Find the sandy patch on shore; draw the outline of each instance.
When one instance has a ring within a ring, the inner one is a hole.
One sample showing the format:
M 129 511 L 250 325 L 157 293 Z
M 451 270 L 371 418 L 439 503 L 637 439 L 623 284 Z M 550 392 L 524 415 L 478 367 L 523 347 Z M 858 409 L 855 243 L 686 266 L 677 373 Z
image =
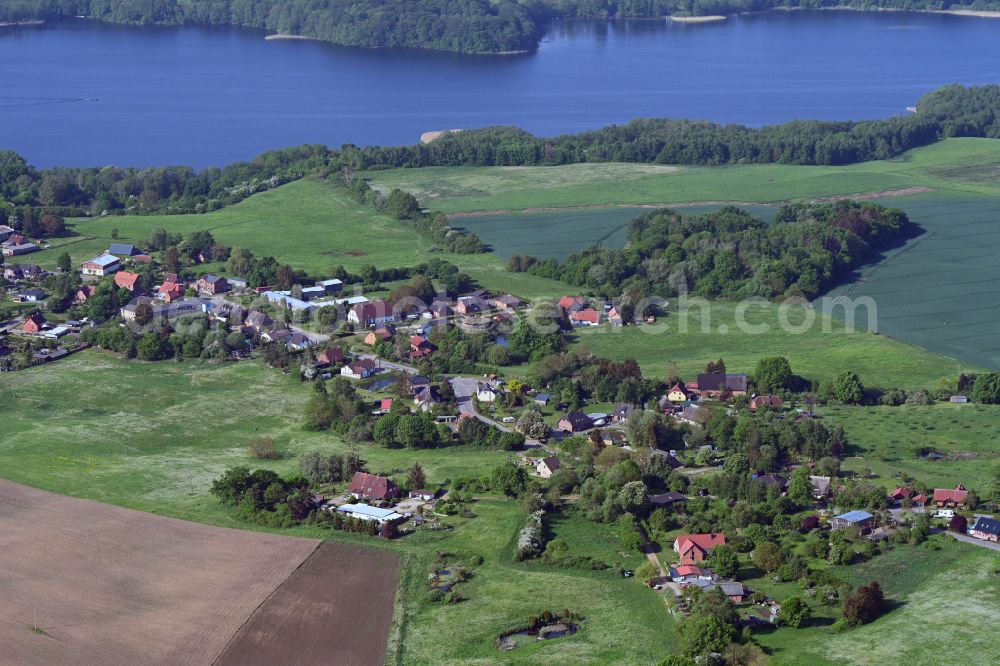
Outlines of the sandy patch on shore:
M 727 16 L 721 15 L 709 15 L 705 16 L 673 16 L 669 17 L 672 22 L 680 23 L 693 24 L 716 22 L 727 20 Z

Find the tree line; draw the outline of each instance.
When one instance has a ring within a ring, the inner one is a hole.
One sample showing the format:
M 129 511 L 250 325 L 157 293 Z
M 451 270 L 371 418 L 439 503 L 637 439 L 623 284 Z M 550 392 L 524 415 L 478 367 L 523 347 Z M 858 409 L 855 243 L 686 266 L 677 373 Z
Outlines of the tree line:
M 6 0 L 0 8 L 0 21 L 26 21 L 81 16 L 118 24 L 198 25 L 231 25 L 304 36 L 344 45 L 367 47 L 408 47 L 474 53 L 501 53 L 534 51 L 551 20 L 583 18 L 602 19 L 657 18 L 674 15 L 696 16 L 733 14 L 777 8 L 850 7 L 865 10 L 883 9 L 936 10 L 947 8 L 1000 9 L 998 0 L 949 3 L 930 0 Z
M 832 204 L 799 204 L 782 207 L 772 225 L 734 206 L 703 215 L 685 215 L 664 209 L 640 216 L 630 223 L 626 249 L 593 247 L 571 255 L 561 264 L 552 259 L 520 262 L 533 275 L 557 279 L 608 295 L 623 294 L 621 307 L 626 310 L 650 294 L 669 296 L 689 292 L 700 296 L 730 298 L 796 296 L 812 298 L 831 285 L 842 273 L 859 265 L 873 252 L 890 246 L 913 228 L 904 212 L 870 203 L 839 202 Z

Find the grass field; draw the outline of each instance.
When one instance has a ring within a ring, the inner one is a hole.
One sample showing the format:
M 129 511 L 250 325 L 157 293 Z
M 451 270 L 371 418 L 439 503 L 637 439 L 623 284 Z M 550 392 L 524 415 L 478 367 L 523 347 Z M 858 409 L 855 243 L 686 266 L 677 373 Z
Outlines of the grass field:
M 769 329 L 761 334 L 746 333 L 737 323 L 736 305 L 714 302 L 706 312 L 695 306 L 690 308 L 685 332 L 682 323 L 684 318 L 673 311 L 656 324 L 615 328 L 606 326 L 578 329 L 573 334 L 573 344 L 584 346 L 599 357 L 616 359 L 635 358 L 647 376 L 664 377 L 669 366 L 687 380 L 703 370 L 708 361 L 723 357 L 730 372 L 752 373 L 760 357 L 777 355 L 788 357 L 794 372 L 812 380 L 828 381 L 845 369 L 854 370 L 869 386 L 916 388 L 936 386 L 941 379 L 954 376 L 978 366 L 951 359 L 893 339 L 846 328 L 842 322 L 818 316 L 814 325 L 803 334 L 788 333 L 780 327 L 779 306 L 771 303 L 756 305 L 746 311 L 745 323 L 751 326 L 764 325 Z M 803 320 L 793 314 L 788 317 L 789 323 L 798 324 Z M 823 332 L 823 320 L 830 323 L 830 332 Z
M 835 573 L 857 586 L 877 579 L 893 609 L 872 623 L 842 634 L 832 634 L 823 626 L 761 634 L 757 638 L 771 654 L 775 663 L 782 666 L 831 666 L 843 664 L 873 666 L 889 663 L 905 663 L 917 666 L 936 666 L 942 663 L 960 663 L 972 666 L 987 666 L 996 663 L 992 632 L 985 629 L 1000 613 L 1000 577 L 990 573 L 1000 557 L 994 551 L 956 542 L 942 534 L 921 547 L 900 546 L 867 562 L 849 567 L 837 567 Z
M 69 252 L 74 263 L 78 264 L 106 250 L 112 242 L 131 242 L 144 246 L 153 228 L 164 228 L 173 233 L 187 234 L 196 230 L 209 230 L 221 244 L 251 249 L 255 254 L 275 256 L 279 261 L 318 276 L 328 275 L 332 267 L 339 265 L 356 272 L 362 265 L 369 264 L 382 268 L 412 266 L 433 258 L 443 258 L 454 263 L 488 288 L 516 293 L 524 297 L 545 296 L 560 292 L 557 282 L 524 274 L 509 273 L 494 254 L 456 255 L 434 251 L 432 244 L 406 225 L 358 204 L 333 185 L 315 179 L 303 179 L 254 196 L 218 211 L 201 215 L 168 215 L 107 217 L 70 221 L 68 227 L 73 235 L 55 241 L 52 248 L 31 255 L 31 261 L 52 269 L 62 252 Z M 201 270 L 223 270 L 219 264 L 206 264 Z M 113 229 L 118 229 L 118 240 L 111 239 Z
M 843 468 L 860 473 L 867 468 L 880 477 L 875 481 L 887 487 L 899 484 L 896 474 L 904 472 L 934 487 L 954 487 L 960 483 L 970 488 L 981 488 L 1000 457 L 1000 448 L 996 445 L 1000 436 L 1000 406 L 939 403 L 932 406 L 869 407 L 831 406 L 822 411 L 829 424 L 843 426 L 857 452 L 856 456 L 845 460 Z M 939 461 L 929 461 L 915 456 L 915 449 L 926 446 L 949 457 Z
M 470 211 L 517 211 L 538 208 L 560 208 L 580 206 L 651 205 L 691 202 L 777 202 L 795 199 L 858 194 L 913 187 L 930 188 L 943 193 L 962 193 L 968 195 L 1000 195 L 1000 141 L 988 139 L 952 139 L 908 152 L 891 160 L 832 167 L 809 167 L 776 164 L 716 167 L 677 167 L 631 164 L 585 164 L 554 167 L 442 167 L 378 171 L 367 174 L 375 186 L 386 189 L 397 187 L 415 194 L 423 205 L 450 213 Z
M 254 362 L 217 366 L 186 362 L 148 365 L 88 350 L 58 363 L 0 376 L 0 405 L 4 425 L 0 445 L 0 477 L 65 494 L 216 525 L 260 530 L 238 520 L 208 492 L 211 481 L 232 465 L 273 468 L 289 477 L 298 471 L 298 455 L 306 451 L 345 452 L 348 446 L 335 435 L 301 431 L 299 424 L 308 386 Z M 538 658 L 554 664 L 652 662 L 670 651 L 675 634 L 658 596 L 633 579 L 620 579 L 607 572 L 582 571 L 513 562 L 512 544 L 526 517 L 518 502 L 484 500 L 473 505 L 477 518 L 456 520 L 454 530 L 419 533 L 394 542 L 312 528 L 283 529 L 284 534 L 341 540 L 400 552 L 404 559 L 403 598 L 397 609 L 397 628 L 390 643 L 389 664 L 537 663 Z M 504 452 L 458 448 L 418 451 L 367 446 L 360 449 L 372 472 L 403 476 L 414 461 L 420 461 L 433 485 L 461 475 L 485 473 L 511 455 Z M 493 645 L 494 636 L 547 607 L 557 611 L 567 607 L 587 615 L 583 630 L 571 638 L 529 646 L 502 656 Z M 485 560 L 462 591 L 470 600 L 457 605 L 425 602 L 426 578 L 438 548 L 480 554 Z M 277 461 L 257 461 L 247 456 L 246 445 L 252 437 L 273 436 L 286 457 Z M 561 529 L 573 534 L 602 532 L 601 526 L 569 524 Z M 621 556 L 609 545 L 605 554 L 631 564 L 636 556 Z M 617 639 L 628 632 L 628 646 Z

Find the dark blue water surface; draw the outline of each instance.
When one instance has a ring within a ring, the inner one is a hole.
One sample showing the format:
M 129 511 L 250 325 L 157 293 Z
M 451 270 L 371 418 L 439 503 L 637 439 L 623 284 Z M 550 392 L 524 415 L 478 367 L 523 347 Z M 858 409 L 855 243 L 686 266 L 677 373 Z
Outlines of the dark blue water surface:
M 1000 82 L 1000 20 L 909 13 L 777 12 L 732 18 L 721 23 L 683 26 L 661 21 L 556 23 L 535 54 L 515 56 L 468 56 L 400 50 L 363 50 L 305 41 L 265 41 L 260 32 L 232 29 L 119 27 L 80 20 L 33 28 L 0 28 L 0 147 L 18 150 L 37 166 L 122 164 L 133 165 L 189 164 L 200 167 L 246 159 L 266 149 L 305 143 L 403 144 L 416 142 L 423 131 L 511 123 L 543 136 L 579 131 L 642 116 L 687 117 L 760 126 L 800 118 L 847 119 L 884 117 L 901 113 L 923 93 L 950 82 L 975 83 Z

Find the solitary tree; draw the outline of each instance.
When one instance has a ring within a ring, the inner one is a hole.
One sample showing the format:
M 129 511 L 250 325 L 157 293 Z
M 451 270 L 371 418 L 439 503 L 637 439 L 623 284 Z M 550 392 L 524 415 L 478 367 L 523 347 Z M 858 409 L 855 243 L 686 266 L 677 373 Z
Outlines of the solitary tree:
M 838 376 L 833 383 L 832 392 L 834 397 L 839 401 L 846 404 L 858 404 L 862 401 L 864 388 L 857 374 L 851 371 L 845 371 Z
M 782 602 L 781 609 L 781 613 L 779 619 L 782 625 L 799 628 L 806 624 L 811 616 L 812 612 L 811 608 L 800 596 L 794 596 Z
M 772 542 L 764 542 L 757 545 L 754 550 L 752 558 L 755 565 L 762 570 L 769 573 L 777 570 L 784 562 L 784 554 L 780 547 Z
M 761 358 L 757 365 L 753 375 L 754 382 L 760 391 L 777 391 L 786 388 L 792 376 L 792 371 L 788 360 L 783 357 L 777 356 Z
M 426 484 L 426 476 L 419 462 L 415 462 L 412 467 L 408 470 L 407 479 L 408 487 L 412 490 L 416 490 L 423 489 Z

